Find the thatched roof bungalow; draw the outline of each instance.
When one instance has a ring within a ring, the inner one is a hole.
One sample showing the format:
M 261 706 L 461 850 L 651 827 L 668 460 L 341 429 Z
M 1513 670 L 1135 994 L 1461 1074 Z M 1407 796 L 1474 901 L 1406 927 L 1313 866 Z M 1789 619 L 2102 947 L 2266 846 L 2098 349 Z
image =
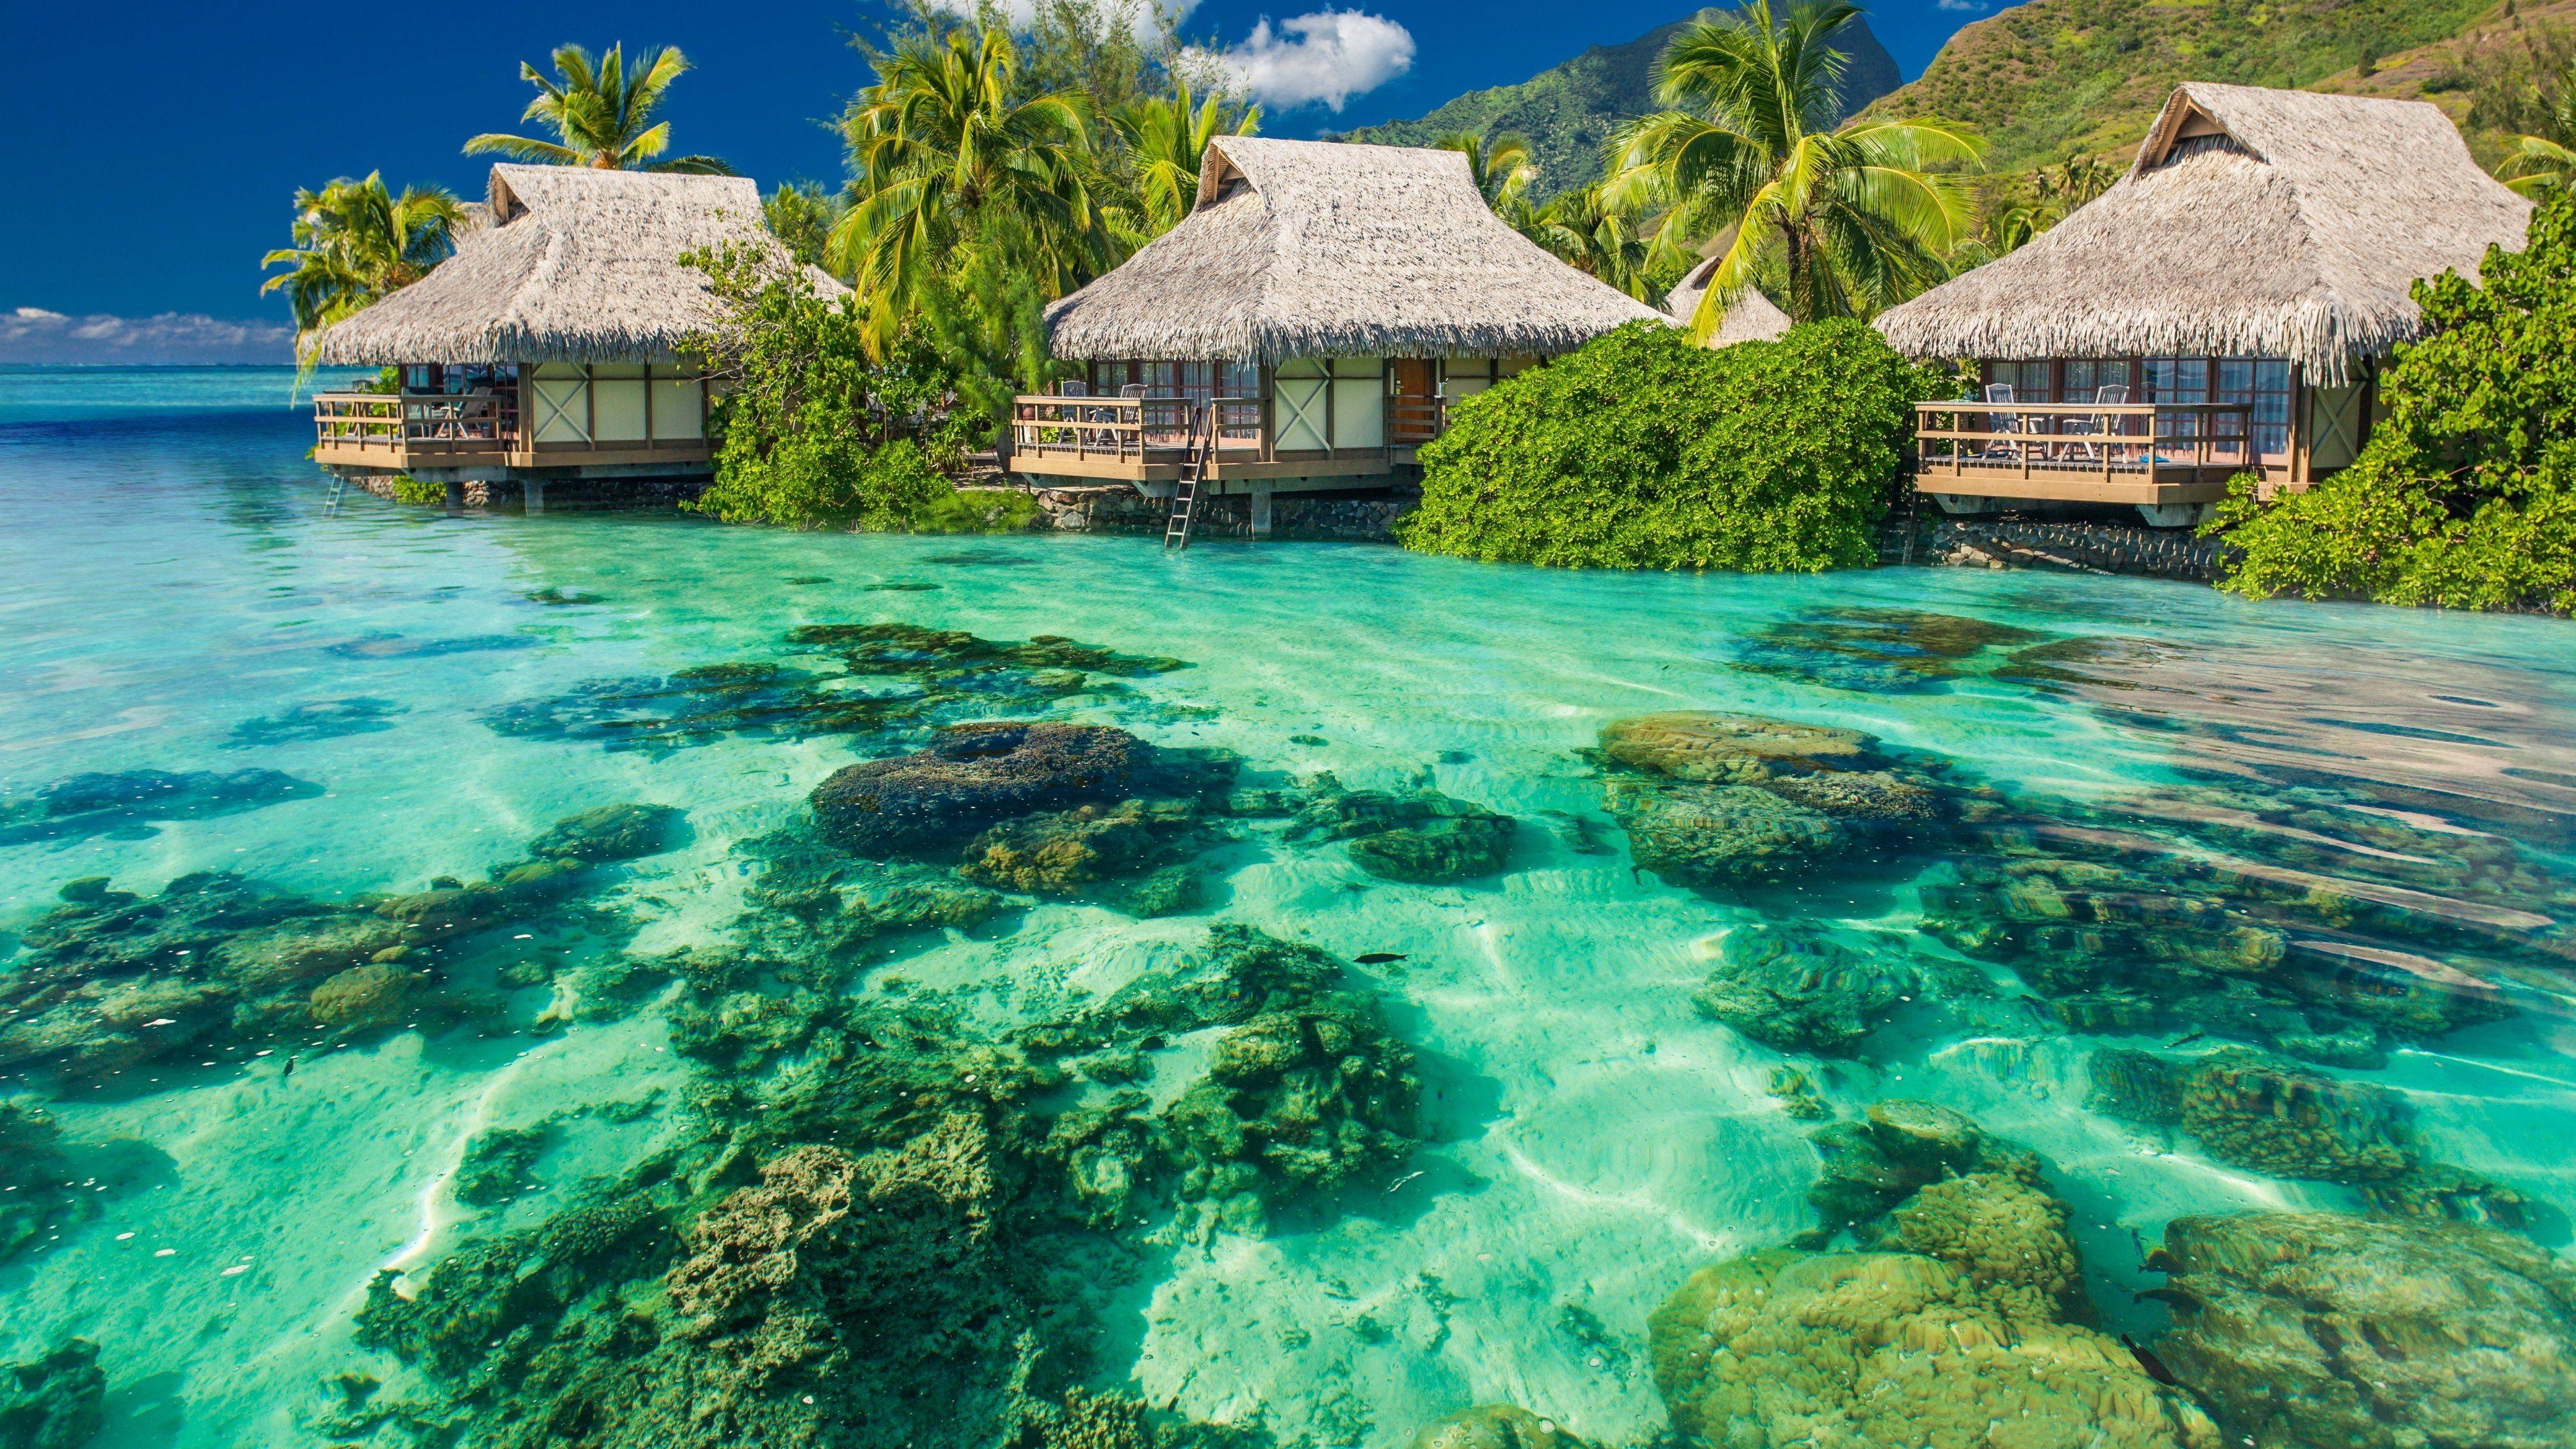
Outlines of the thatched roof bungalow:
M 1114 270 L 1048 307 L 1045 320 L 1054 357 L 1084 365 L 1076 392 L 1119 402 L 1069 407 L 1050 398 L 1021 400 L 1012 466 L 1035 477 L 1121 478 L 1156 490 L 1179 477 L 1192 419 L 1215 419 L 1208 491 L 1382 485 L 1410 467 L 1413 447 L 1438 434 L 1447 403 L 1631 321 L 1668 318 L 1545 253 L 1494 215 L 1475 188 L 1464 156 L 1443 150 L 1221 136 L 1205 150 L 1193 213 Z M 1101 423 L 1086 430 L 1052 426 L 1076 411 Z
M 2477 167 L 2449 118 L 2432 104 L 2192 82 L 2174 89 L 2121 181 L 2025 246 L 1880 315 L 1877 326 L 1899 350 L 1918 357 L 1976 359 L 1990 398 L 2022 411 L 1961 414 L 1926 432 L 1927 452 L 1955 461 L 1953 506 L 1976 507 L 2001 499 L 2139 503 L 2157 521 L 2184 522 L 2223 493 L 2226 476 L 2257 467 L 2270 483 L 2296 489 L 2350 461 L 2368 431 L 2377 363 L 2421 326 L 2410 284 L 2451 269 L 2473 276 L 2490 246 L 2520 247 L 2532 208 Z M 2100 440 L 2125 434 L 2158 440 L 2135 446 Z M 1930 492 L 1941 469 L 1928 460 L 1922 486 Z M 2127 413 L 2094 410 L 2114 397 Z
M 1709 339 L 1710 347 L 1723 347 L 1745 341 L 1767 341 L 1781 339 L 1793 325 L 1790 317 L 1758 289 L 1747 286 L 1727 309 Z M 1667 295 L 1663 311 L 1678 323 L 1689 324 L 1706 294 L 1710 278 L 1724 257 L 1715 255 L 1700 260 Z
M 317 400 L 320 434 L 316 457 L 326 465 L 452 479 L 698 475 L 708 470 L 705 382 L 677 350 L 681 340 L 718 320 L 706 274 L 680 263 L 683 253 L 734 244 L 786 257 L 765 226 L 757 184 L 748 178 L 504 164 L 491 167 L 487 216 L 460 235 L 455 254 L 422 279 L 318 334 L 312 352 L 320 364 L 400 366 L 402 395 L 326 394 Z M 840 285 L 808 268 L 813 285 L 837 294 Z

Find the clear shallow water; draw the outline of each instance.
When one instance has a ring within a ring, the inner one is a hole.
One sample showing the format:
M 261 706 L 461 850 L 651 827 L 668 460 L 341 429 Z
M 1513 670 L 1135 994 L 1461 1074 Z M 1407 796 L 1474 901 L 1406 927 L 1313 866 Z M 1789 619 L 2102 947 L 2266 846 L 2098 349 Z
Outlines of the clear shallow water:
M 1784 886 L 1678 888 L 1637 867 L 1589 752 L 1606 722 L 1666 710 L 1732 710 L 1870 733 L 1949 783 L 2046 806 L 2037 855 L 2096 850 L 2070 832 L 2130 831 L 2311 901 L 2288 937 L 2321 1033 L 2359 1021 L 2363 1045 L 2317 1071 L 2400 1104 L 2408 1150 L 2529 1200 L 2518 1239 L 2561 1251 L 2576 1184 L 2576 1040 L 2558 967 L 2576 806 L 2576 638 L 2562 622 L 2243 603 L 2183 585 L 1941 570 L 1762 579 L 1592 576 L 1485 567 L 1367 547 L 1203 545 L 1169 560 L 1149 540 L 832 538 L 603 515 L 448 517 L 355 495 L 328 511 L 297 414 L 260 401 L 285 375 L 225 379 L 202 408 L 154 413 L 130 376 L 0 377 L 0 788 L 35 828 L 0 836 L 0 929 L 24 934 L 80 876 L 148 895 L 189 872 L 226 871 L 321 902 L 478 876 L 564 815 L 624 800 L 685 808 L 685 843 L 601 872 L 582 905 L 497 928 L 483 957 L 722 950 L 744 926 L 754 839 L 797 823 L 808 791 L 843 764 L 920 745 L 905 726 L 854 736 L 729 733 L 685 748 L 631 749 L 490 722 L 504 707 L 719 662 L 831 666 L 788 640 L 799 626 L 900 622 L 1008 641 L 1049 635 L 1190 665 L 1062 694 L 1042 717 L 1120 725 L 1162 746 L 1229 749 L 1270 786 L 1329 771 L 1348 788 L 1431 788 L 1519 820 L 1503 873 L 1437 886 L 1372 878 L 1343 847 L 1242 818 L 1203 860 L 1204 903 L 1159 919 L 1045 899 L 964 929 L 892 937 L 856 986 L 881 993 L 885 974 L 995 1038 L 1199 951 L 1212 921 L 1241 922 L 1339 955 L 1402 954 L 1352 974 L 1419 1058 L 1422 1143 L 1342 1193 L 1275 1199 L 1266 1234 L 1173 1232 L 1168 1196 L 1098 1235 L 1124 1267 L 1091 1286 L 1087 1362 L 1049 1367 L 1206 1421 L 1262 1421 L 1283 1442 L 1395 1444 L 1454 1409 L 1514 1401 L 1603 1444 L 1647 1441 L 1669 1422 L 1648 1363 L 1647 1316 L 1697 1268 L 1813 1229 L 1818 1154 L 1773 1077 L 1788 1065 L 1845 1121 L 1888 1098 L 1936 1100 L 2045 1159 L 2104 1328 L 2148 1338 L 2167 1322 L 2141 1255 L 2183 1214 L 2367 1207 L 2359 1185 L 2265 1172 L 2203 1130 L 2098 1111 L 2103 1045 L 2191 1060 L 2231 1040 L 2276 1049 L 2296 1027 L 2203 1026 L 2206 999 L 2116 1019 L 2069 1006 L 2195 964 L 2188 956 L 2078 984 L 2041 975 L 2140 938 L 2004 952 L 1916 929 L 1999 848 L 1960 816 L 1887 861 L 1839 860 Z M 488 1023 L 163 1054 L 69 1080 L 34 1060 L 0 1083 L 47 1104 L 90 1196 L 0 1267 L 0 1355 L 24 1361 L 73 1333 L 102 1345 L 110 1444 L 321 1444 L 350 1369 L 423 1395 L 417 1371 L 351 1337 L 373 1275 L 439 1263 L 474 1232 L 534 1227 L 689 1130 L 693 1066 L 669 1048 L 676 987 L 622 1016 L 533 1031 L 551 990 L 534 980 Z M 1693 1005 L 1732 931 L 1763 923 L 1831 927 L 1847 948 L 1919 973 L 1849 1057 L 1778 1050 Z M 280 772 L 288 783 L 171 788 L 198 805 L 47 822 L 26 803 L 83 772 Z M 458 1162 L 478 1133 L 552 1123 L 529 1193 L 485 1209 L 455 1200 Z M 1930 682 L 1887 667 L 1928 635 L 1855 610 L 1921 610 L 2030 632 L 1968 652 Z M 2429 1031 L 2373 1022 L 2370 1000 L 2455 989 L 2486 1006 Z M 1203 1070 L 1213 1031 L 1154 1048 L 1158 1109 Z M 2031 679 L 2008 655 L 2065 639 L 2101 641 L 2039 662 L 2074 677 Z M 2486 883 L 2446 880 L 2442 841 L 2474 842 Z

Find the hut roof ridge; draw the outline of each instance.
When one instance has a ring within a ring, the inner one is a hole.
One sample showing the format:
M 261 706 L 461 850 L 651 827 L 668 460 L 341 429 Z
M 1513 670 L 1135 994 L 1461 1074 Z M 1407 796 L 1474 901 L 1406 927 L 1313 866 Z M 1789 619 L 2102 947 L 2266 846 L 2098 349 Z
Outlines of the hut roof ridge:
M 2245 354 L 2292 358 L 2317 382 L 2342 382 L 2354 354 L 2378 353 L 2421 332 L 2411 282 L 2452 268 L 2473 277 L 2490 243 L 2519 247 L 2531 206 L 2479 170 L 2446 114 L 2427 103 L 2196 82 L 2176 86 L 2120 182 L 2027 245 L 1880 315 L 1879 327 L 1899 349 L 1915 355 L 2011 358 Z M 2192 145 L 2186 129 L 2225 143 Z

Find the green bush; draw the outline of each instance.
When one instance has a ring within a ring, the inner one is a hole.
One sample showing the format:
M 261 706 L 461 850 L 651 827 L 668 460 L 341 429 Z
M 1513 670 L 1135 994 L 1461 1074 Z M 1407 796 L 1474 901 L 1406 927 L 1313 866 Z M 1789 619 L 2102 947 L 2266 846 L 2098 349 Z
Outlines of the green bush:
M 425 482 L 403 474 L 392 480 L 394 501 L 404 504 L 443 505 L 446 499 L 446 486 L 441 483 Z
M 2242 552 L 2221 586 L 2248 596 L 2341 597 L 2466 609 L 2538 608 L 2576 613 L 2576 346 L 2576 195 L 2559 197 L 2535 215 L 2524 252 L 2490 249 L 2481 267 L 2482 287 L 2452 273 L 2415 284 L 2426 327 L 2422 341 L 2399 348 L 2379 384 L 2386 415 L 2352 465 L 2303 493 L 2260 502 L 2250 477 L 2241 477 L 2206 532 L 2222 533 Z
M 923 348 L 909 348 L 882 362 L 870 356 L 851 300 L 818 297 L 797 273 L 776 271 L 760 256 L 731 249 L 683 258 L 709 273 L 726 318 L 722 326 L 686 341 L 683 349 L 703 359 L 722 396 L 709 421 L 716 443 L 714 483 L 688 507 L 731 523 L 764 523 L 800 528 L 909 529 L 952 492 L 941 466 L 955 461 L 961 447 L 944 379 Z
M 1831 321 L 1797 327 L 1778 342 L 1749 342 L 1714 350 L 1691 346 L 1675 328 L 1636 322 L 1458 404 L 1445 434 L 1421 450 L 1424 501 L 1397 528 L 1401 542 L 1419 551 L 1552 566 L 1797 571 L 1869 565 L 1876 558 L 1871 532 L 1884 515 L 1913 430 L 1912 403 L 1943 395 L 1936 371 L 1908 362 L 1861 322 Z

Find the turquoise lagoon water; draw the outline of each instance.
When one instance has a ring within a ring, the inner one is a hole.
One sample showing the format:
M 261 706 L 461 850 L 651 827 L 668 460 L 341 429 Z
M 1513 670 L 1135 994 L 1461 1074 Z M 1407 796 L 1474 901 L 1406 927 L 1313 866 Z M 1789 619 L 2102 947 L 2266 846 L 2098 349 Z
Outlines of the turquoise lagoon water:
M 1517 1402 L 1600 1444 L 1647 1443 L 1670 1423 L 1648 1366 L 1647 1315 L 1695 1269 L 1808 1231 L 1819 1155 L 1773 1077 L 1788 1065 L 1844 1120 L 1885 1099 L 1930 1099 L 2043 1156 L 2103 1327 L 2154 1342 L 2168 1311 L 2141 1256 L 2183 1214 L 2367 1207 L 2354 1183 L 2283 1176 L 2089 1104 L 2087 1055 L 2106 1044 L 2192 1057 L 2230 1033 L 2053 1010 L 2064 989 L 1915 929 L 1935 886 L 1988 846 L 1954 823 L 1887 861 L 1833 867 L 1789 886 L 1680 888 L 1636 867 L 1589 753 L 1605 722 L 1663 710 L 1729 710 L 1863 731 L 1978 788 L 2121 817 L 2195 860 L 2304 842 L 2302 890 L 2351 875 L 2357 899 L 2462 931 L 2350 928 L 2356 970 L 2464 974 L 2502 1007 L 2445 1033 L 2384 1029 L 2358 1059 L 2318 1071 L 2399 1102 L 2413 1149 L 2524 1200 L 2522 1239 L 2559 1252 L 2576 1195 L 2576 1034 L 2552 954 L 2576 830 L 2576 634 L 2557 621 L 2244 602 L 2178 584 L 1918 568 L 1779 579 L 1607 576 L 1482 566 L 1363 546 L 1202 544 L 1178 559 L 1139 539 L 802 536 L 642 515 L 449 516 L 354 495 L 332 508 L 278 374 L 193 382 L 186 409 L 133 373 L 0 374 L 0 784 L 22 813 L 51 784 L 88 773 L 280 771 L 293 785 L 195 809 L 137 808 L 1 836 L 0 963 L 75 877 L 145 894 L 204 870 L 327 902 L 478 874 L 564 815 L 622 800 L 685 808 L 685 843 L 607 871 L 581 918 L 501 927 L 491 953 L 722 950 L 758 875 L 746 843 L 797 823 L 810 789 L 851 760 L 918 747 L 919 734 L 720 733 L 684 748 L 618 748 L 584 732 L 495 728 L 506 707 L 718 662 L 817 662 L 787 640 L 802 625 L 902 622 L 1008 641 L 1050 634 L 1189 666 L 1055 695 L 1044 717 L 1121 725 L 1160 745 L 1232 750 L 1252 780 L 1439 792 L 1519 820 L 1502 873 L 1429 886 L 1372 877 L 1339 845 L 1245 819 L 1205 859 L 1202 903 L 1159 918 L 1051 898 L 891 943 L 852 989 L 882 993 L 886 974 L 996 1035 L 1200 950 L 1211 922 L 1240 922 L 1341 956 L 1398 955 L 1351 971 L 1420 1060 L 1422 1142 L 1338 1194 L 1275 1203 L 1266 1233 L 1174 1231 L 1169 1198 L 1139 1201 L 1085 1342 L 1048 1371 L 1202 1421 L 1261 1424 L 1282 1443 L 1393 1445 L 1468 1405 Z M 688 1131 L 692 1065 L 670 1047 L 670 990 L 623 1015 L 534 1030 L 551 988 L 536 983 L 490 1022 L 188 1049 L 79 1077 L 24 1060 L 0 1084 L 50 1111 L 78 1173 L 34 1242 L 0 1265 L 0 1360 L 30 1360 L 71 1334 L 100 1344 L 109 1445 L 402 1443 L 399 1421 L 332 1426 L 351 1370 L 423 1396 L 419 1370 L 352 1336 L 371 1279 L 388 1267 L 419 1276 L 476 1233 L 534 1227 Z M 1925 974 L 1844 1058 L 1778 1050 L 1693 1005 L 1732 931 L 1801 923 Z M 2374 860 L 2425 857 L 2389 830 L 2518 858 L 2521 891 L 2372 884 Z M 478 1209 L 455 1197 L 459 1160 L 479 1133 L 551 1123 L 527 1193 Z M 1922 625 L 1914 610 L 2031 631 L 1962 657 L 1949 678 L 1906 677 Z M 1157 1103 L 1186 1087 L 1205 1041 L 1154 1052 Z M 2071 638 L 2062 669 L 1998 668 L 2014 649 Z

